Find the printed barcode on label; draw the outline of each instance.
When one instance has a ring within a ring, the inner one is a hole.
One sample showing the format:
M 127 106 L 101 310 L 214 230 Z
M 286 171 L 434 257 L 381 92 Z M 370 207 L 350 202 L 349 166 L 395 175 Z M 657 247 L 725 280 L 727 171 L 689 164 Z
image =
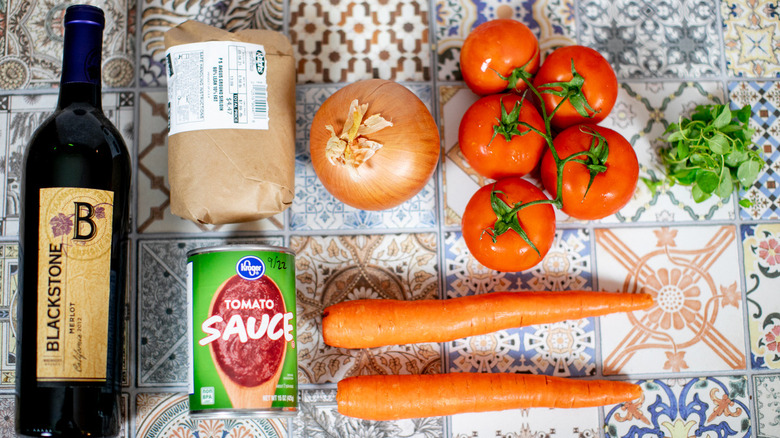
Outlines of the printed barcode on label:
M 268 120 L 267 86 L 263 84 L 254 84 L 252 93 L 254 110 L 253 115 L 255 120 Z

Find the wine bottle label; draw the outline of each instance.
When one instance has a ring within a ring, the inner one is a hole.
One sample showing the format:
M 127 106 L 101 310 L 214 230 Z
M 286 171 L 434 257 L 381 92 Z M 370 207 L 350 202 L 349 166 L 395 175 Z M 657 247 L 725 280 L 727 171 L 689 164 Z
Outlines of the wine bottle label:
M 109 191 L 80 188 L 45 188 L 40 190 L 38 257 L 37 356 L 37 380 L 42 381 L 105 381 L 107 365 L 109 296 L 110 292 L 110 259 L 112 238 L 113 192 Z
M 256 44 L 233 41 L 212 41 L 173 46 L 166 51 L 167 78 L 169 113 L 169 135 L 187 131 L 213 129 L 269 129 L 269 115 L 267 91 L 267 65 L 264 46 Z

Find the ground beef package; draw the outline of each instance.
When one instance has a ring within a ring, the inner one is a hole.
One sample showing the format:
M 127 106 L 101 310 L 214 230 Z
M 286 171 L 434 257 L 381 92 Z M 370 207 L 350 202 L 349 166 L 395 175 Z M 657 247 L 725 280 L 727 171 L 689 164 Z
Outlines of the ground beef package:
M 244 30 L 232 33 L 193 21 L 187 21 L 165 33 L 169 112 L 168 163 L 172 214 L 200 223 L 217 224 L 245 222 L 264 218 L 280 213 L 291 205 L 294 195 L 295 109 L 295 65 L 291 43 L 282 33 L 265 30 Z

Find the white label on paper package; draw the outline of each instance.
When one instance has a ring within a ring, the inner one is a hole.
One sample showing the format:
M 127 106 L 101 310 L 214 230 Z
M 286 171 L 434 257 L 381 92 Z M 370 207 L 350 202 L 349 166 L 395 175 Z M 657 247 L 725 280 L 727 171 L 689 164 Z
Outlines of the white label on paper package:
M 168 93 L 169 135 L 195 130 L 218 129 L 269 129 L 269 118 L 267 88 L 267 63 L 263 45 L 232 41 L 212 41 L 173 46 L 166 51 Z

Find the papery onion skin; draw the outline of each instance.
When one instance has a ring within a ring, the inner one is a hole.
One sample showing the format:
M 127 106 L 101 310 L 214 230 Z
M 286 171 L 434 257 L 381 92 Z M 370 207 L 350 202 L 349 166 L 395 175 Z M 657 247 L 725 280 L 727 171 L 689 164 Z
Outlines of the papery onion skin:
M 363 210 L 383 210 L 395 207 L 412 198 L 428 183 L 439 161 L 440 141 L 438 128 L 432 116 L 421 100 L 405 87 L 393 81 L 372 79 L 357 82 L 343 87 L 327 99 L 318 110 L 313 120 L 310 133 L 310 154 L 313 168 L 325 188 L 336 198 L 347 205 Z M 346 167 L 332 164 L 326 156 L 326 146 L 331 135 L 326 126 L 331 125 L 338 134 L 344 125 L 350 103 L 354 99 L 369 105 L 365 118 L 377 114 L 392 122 L 392 126 L 371 134 L 368 138 L 383 145 L 377 152 L 357 169 L 357 175 L 353 175 Z

